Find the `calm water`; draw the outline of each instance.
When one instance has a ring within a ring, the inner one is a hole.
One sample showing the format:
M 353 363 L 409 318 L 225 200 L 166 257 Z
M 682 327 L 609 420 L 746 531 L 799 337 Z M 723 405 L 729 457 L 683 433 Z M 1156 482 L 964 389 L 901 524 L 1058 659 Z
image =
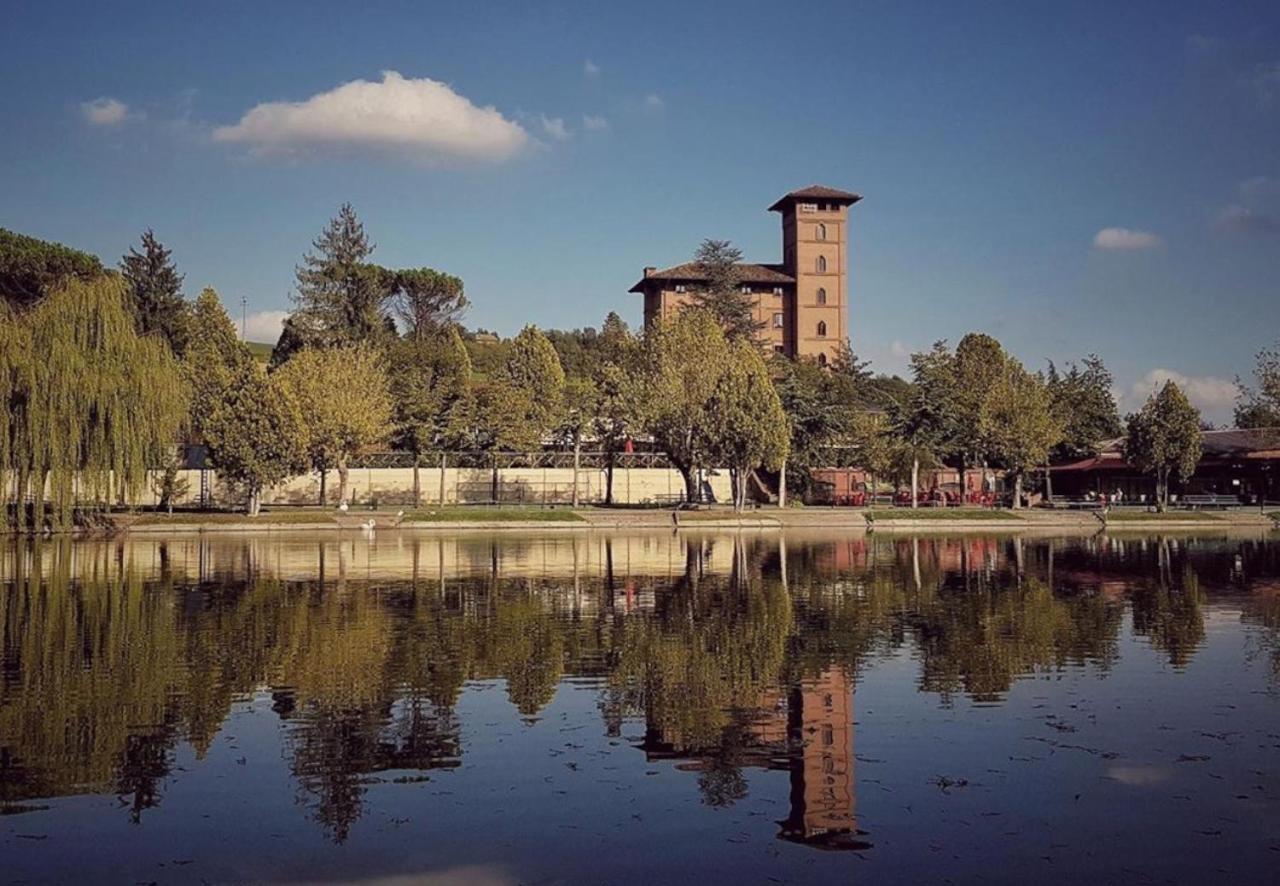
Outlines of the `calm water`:
M 384 535 L 180 538 L 0 546 L 0 882 L 230 882 L 627 883 L 708 882 L 1273 882 L 1280 867 L 1280 544 L 1274 536 L 1085 538 L 583 535 L 437 537 Z

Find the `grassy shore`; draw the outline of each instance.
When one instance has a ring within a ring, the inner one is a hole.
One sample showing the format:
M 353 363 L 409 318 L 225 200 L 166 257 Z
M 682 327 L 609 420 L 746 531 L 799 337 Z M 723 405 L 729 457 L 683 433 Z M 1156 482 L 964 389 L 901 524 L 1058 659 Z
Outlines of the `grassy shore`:
M 429 522 L 434 523 L 513 522 L 547 523 L 556 522 L 581 522 L 584 518 L 566 508 L 552 509 L 537 507 L 467 506 L 463 505 L 420 509 L 407 512 L 404 518 L 405 522 Z
M 982 508 L 929 508 L 898 508 L 870 509 L 863 512 L 869 522 L 895 521 L 1018 521 L 1022 518 L 1011 511 Z
M 176 512 L 171 515 L 160 512 L 151 512 L 140 514 L 132 518 L 126 517 L 122 520 L 130 525 L 190 525 L 250 523 L 261 524 L 330 524 L 335 522 L 332 512 L 317 510 L 282 510 L 276 511 L 264 509 L 255 519 L 242 512 Z
M 1112 510 L 1105 515 L 1107 523 L 1140 522 L 1163 522 L 1172 523 L 1218 521 L 1222 518 L 1218 515 L 1202 511 L 1170 511 L 1162 513 L 1141 511 L 1118 511 Z

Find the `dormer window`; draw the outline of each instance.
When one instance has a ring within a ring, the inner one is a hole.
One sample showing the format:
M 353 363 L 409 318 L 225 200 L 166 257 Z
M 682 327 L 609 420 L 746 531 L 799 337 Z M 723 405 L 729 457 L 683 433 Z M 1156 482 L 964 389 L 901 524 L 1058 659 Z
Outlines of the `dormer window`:
M 750 294 L 753 290 L 751 286 L 745 284 L 740 287 L 740 291 L 745 294 Z
M 783 289 L 779 286 L 775 286 L 772 290 L 773 294 L 779 296 L 783 295 Z
M 677 284 L 675 287 L 675 293 L 684 293 L 688 290 L 685 284 Z

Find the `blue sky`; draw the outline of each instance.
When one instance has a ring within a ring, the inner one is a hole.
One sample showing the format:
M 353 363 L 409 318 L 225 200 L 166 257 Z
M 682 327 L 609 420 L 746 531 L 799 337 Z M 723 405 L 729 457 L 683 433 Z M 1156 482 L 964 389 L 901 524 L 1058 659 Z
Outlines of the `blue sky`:
M 908 352 L 979 329 L 995 335 L 1032 367 L 1097 352 L 1114 368 L 1124 407 L 1133 408 L 1152 381 L 1171 375 L 1188 379 L 1193 398 L 1218 422 L 1230 414 L 1232 380 L 1280 330 L 1280 4 L 1259 3 L 665 3 L 419 3 L 9 4 L 0 109 L 10 125 L 0 144 L 0 226 L 85 248 L 113 262 L 149 226 L 175 251 L 190 295 L 211 284 L 234 311 L 244 297 L 259 329 L 288 307 L 294 264 L 342 201 L 352 201 L 378 246 L 374 259 L 388 266 L 430 265 L 463 276 L 473 305 L 467 322 L 511 334 L 528 321 L 546 327 L 594 325 L 611 309 L 638 323 L 641 303 L 626 292 L 646 265 L 685 261 L 703 237 L 731 238 L 755 261 L 780 259 L 779 222 L 765 207 L 789 189 L 817 182 L 863 193 L 853 211 L 851 318 L 854 348 L 883 371 L 903 371 Z

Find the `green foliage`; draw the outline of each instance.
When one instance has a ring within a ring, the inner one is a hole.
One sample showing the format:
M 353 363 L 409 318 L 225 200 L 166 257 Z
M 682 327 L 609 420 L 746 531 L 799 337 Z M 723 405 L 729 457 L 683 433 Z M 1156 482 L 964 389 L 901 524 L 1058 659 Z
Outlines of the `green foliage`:
M 1250 386 L 1237 378 L 1238 398 L 1234 417 L 1236 426 L 1242 428 L 1265 428 L 1280 429 L 1280 342 L 1271 347 L 1259 351 L 1255 358 L 1254 385 Z
M 142 252 L 132 249 L 121 259 L 120 270 L 129 287 L 140 334 L 158 334 L 167 341 L 175 354 L 182 354 L 187 338 L 187 307 L 182 294 L 183 275 L 179 274 L 171 258 L 171 252 L 156 239 L 152 230 L 148 229 L 141 237 Z
M 16 307 L 27 306 L 36 301 L 61 283 L 73 279 L 83 281 L 91 280 L 103 274 L 104 270 L 98 257 L 55 243 L 41 240 L 0 228 L 0 298 Z
M 1144 473 L 1152 474 L 1156 477 L 1158 509 L 1163 511 L 1167 505 L 1169 480 L 1172 475 L 1185 482 L 1195 470 L 1201 454 L 1200 414 L 1189 402 L 1177 384 L 1169 380 L 1159 392 L 1153 394 L 1139 412 L 1128 417 L 1124 453 L 1125 459 Z
M 707 418 L 700 432 L 707 437 L 706 448 L 713 463 L 729 467 L 734 481 L 734 506 L 740 510 L 745 504 L 747 477 L 754 468 L 762 466 L 769 470 L 778 470 L 787 457 L 790 433 L 788 421 L 757 344 L 749 339 L 729 342 L 727 360 L 720 370 L 706 408 Z
M 1084 458 L 1097 454 L 1100 443 L 1120 436 L 1123 431 L 1113 392 L 1113 376 L 1097 355 L 1089 355 L 1083 361 L 1083 367 L 1071 363 L 1065 373 L 1060 373 L 1051 362 L 1047 374 L 1047 385 L 1053 413 L 1063 429 L 1062 440 L 1054 447 L 1053 456 L 1063 460 Z
M 304 428 L 298 402 L 292 391 L 277 378 L 268 376 L 264 367 L 250 359 L 238 364 L 228 386 L 217 399 L 203 421 L 203 433 L 213 463 L 223 478 L 245 488 L 248 512 L 252 517 L 257 515 L 263 490 L 305 470 L 305 456 L 301 443 L 304 439 Z
M 550 432 L 562 416 L 565 376 L 554 347 L 536 327 L 530 325 L 525 327 L 514 339 L 505 364 L 499 374 L 502 381 L 527 395 L 530 406 L 528 418 L 540 437 Z
M 441 333 L 456 325 L 468 304 L 463 291 L 463 281 L 457 277 L 425 267 L 394 272 L 394 309 L 408 338 L 423 337 Z
M 690 305 L 705 311 L 715 318 L 729 338 L 755 339 L 766 325 L 755 318 L 755 301 L 752 295 L 741 291 L 740 273 L 738 267 L 742 260 L 742 253 L 728 241 L 708 239 L 703 241 L 695 253 L 694 261 L 706 279 L 694 288 L 690 298 Z
M 185 351 L 182 365 L 185 378 L 190 391 L 191 429 L 197 436 L 203 433 L 205 420 L 239 377 L 245 365 L 255 360 L 246 345 L 238 339 L 234 326 L 214 289 L 205 288 L 193 305 L 189 325 L 190 337 Z
M 383 357 L 370 346 L 364 344 L 328 349 L 307 349 L 292 358 L 274 373 L 280 385 L 291 393 L 301 415 L 301 442 L 312 468 L 320 472 L 336 467 L 340 477 L 339 500 L 346 501 L 348 464 L 352 457 L 386 441 L 391 434 L 394 411 L 389 381 Z
M 1003 371 L 995 380 L 988 391 L 979 411 L 979 430 L 988 456 L 1011 473 L 1015 481 L 1013 507 L 1021 507 L 1021 488 L 1023 477 L 1035 467 L 1047 465 L 1051 449 L 1062 439 L 1062 424 L 1053 411 L 1050 391 L 1039 377 L 1027 372 L 1018 360 L 1006 356 Z
M 539 447 L 541 440 L 540 428 L 534 417 L 538 412 L 528 391 L 502 378 L 479 383 L 474 389 L 470 404 L 470 415 L 465 423 L 466 433 L 464 440 L 468 447 L 488 452 L 501 451 L 525 451 Z
M 288 344 L 295 349 L 299 346 L 338 347 L 385 339 L 392 327 L 387 303 L 396 288 L 396 274 L 366 261 L 375 247 L 366 234 L 351 205 L 345 203 L 312 245 L 296 272 L 295 311 Z
M 464 432 L 461 425 L 467 415 L 471 378 L 471 365 L 467 350 L 456 328 L 431 334 L 416 335 L 397 341 L 390 349 L 390 389 L 394 407 L 394 445 L 419 457 L 427 451 L 446 448 Z
M 782 358 L 774 358 L 775 385 L 790 427 L 787 482 L 791 490 L 802 493 L 810 487 L 812 469 L 846 464 L 852 455 L 859 418 L 865 410 L 865 384 L 869 381 L 863 363 L 847 350 L 828 370 L 810 359 L 789 360 Z
M 0 427 L 0 474 L 16 475 L 18 492 L 36 495 L 35 526 L 43 525 L 46 482 L 54 507 L 52 522 L 63 526 L 69 521 L 75 499 L 101 502 L 139 493 L 145 488 L 146 471 L 168 457 L 186 417 L 187 402 L 181 374 L 166 344 L 156 338 L 137 336 L 123 281 L 104 276 L 85 281 L 70 277 L 25 312 L 6 309 L 0 314 Z M 6 477 L 0 477 L 0 492 L 6 506 L 12 489 Z

